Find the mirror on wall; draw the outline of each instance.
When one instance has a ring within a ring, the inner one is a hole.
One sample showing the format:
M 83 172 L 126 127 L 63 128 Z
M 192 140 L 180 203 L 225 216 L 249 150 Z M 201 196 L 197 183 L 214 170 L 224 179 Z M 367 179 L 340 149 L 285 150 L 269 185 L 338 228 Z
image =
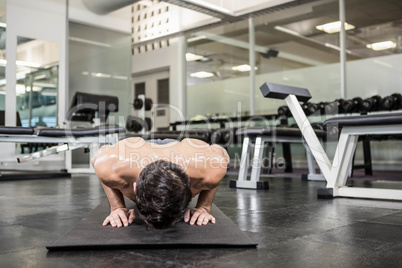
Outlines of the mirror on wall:
M 40 126 L 49 127 L 53 127 L 57 126 L 57 98 L 58 76 L 59 48 L 58 43 L 43 40 L 33 39 L 22 37 L 18 37 L 17 41 L 16 84 L 17 108 L 17 122 L 19 118 L 21 126 L 28 127 L 35 127 Z

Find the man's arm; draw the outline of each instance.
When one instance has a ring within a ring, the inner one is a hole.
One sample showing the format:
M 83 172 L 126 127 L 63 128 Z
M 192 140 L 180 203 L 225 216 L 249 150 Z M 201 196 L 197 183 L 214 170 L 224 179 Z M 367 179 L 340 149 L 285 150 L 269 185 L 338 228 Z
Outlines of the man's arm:
M 106 156 L 111 147 L 109 146 L 103 146 L 94 156 L 91 160 L 91 162 L 100 181 L 109 202 L 111 211 L 109 217 L 108 215 L 103 223 L 104 227 L 109 224 L 113 227 L 118 227 L 127 226 L 132 223 L 135 217 L 134 214 L 134 210 L 130 210 L 126 209 L 123 195 L 120 190 L 107 186 L 105 182 L 109 185 L 114 182 L 116 183 L 116 180 L 113 180 L 113 176 L 112 169 L 109 165 L 113 165 L 113 161 L 111 159 L 105 162 L 105 154 Z
M 216 186 L 216 187 L 210 190 L 205 190 L 201 191 L 198 198 L 196 207 L 194 209 L 188 210 L 186 212 L 184 218 L 185 222 L 189 222 L 190 224 L 191 225 L 195 225 L 193 224 L 197 223 L 197 225 L 205 225 L 209 223 L 207 222 L 215 223 L 215 219 L 210 213 L 211 208 L 213 199 L 217 190 L 218 186 Z
M 135 217 L 134 211 L 133 209 L 129 210 L 125 207 L 124 196 L 119 190 L 110 188 L 101 182 L 101 184 L 104 190 L 109 202 L 111 211 L 109 216 L 103 221 L 103 227 L 109 224 L 113 227 L 118 227 L 127 226 L 132 223 Z
M 230 158 L 226 150 L 222 147 L 218 145 L 214 144 L 210 148 L 216 152 L 216 157 L 211 157 L 209 161 L 207 170 L 204 170 L 203 179 L 200 184 L 201 188 L 206 188 L 209 190 L 202 190 L 199 194 L 196 207 L 193 209 L 188 209 L 185 214 L 184 217 L 185 222 L 188 222 L 192 225 L 196 223 L 199 225 L 205 225 L 209 223 L 207 222 L 215 223 L 215 219 L 210 213 L 210 211 L 215 194 L 218 188 L 220 182 L 226 174 Z

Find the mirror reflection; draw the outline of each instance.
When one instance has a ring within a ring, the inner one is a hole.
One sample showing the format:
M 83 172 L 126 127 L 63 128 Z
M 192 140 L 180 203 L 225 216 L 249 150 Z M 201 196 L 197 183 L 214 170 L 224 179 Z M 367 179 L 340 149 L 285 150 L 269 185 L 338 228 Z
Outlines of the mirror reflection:
M 53 127 L 57 126 L 57 96 L 58 74 L 58 68 L 59 54 L 58 43 L 43 40 L 31 39 L 23 37 L 18 37 L 17 58 L 17 71 L 16 75 L 17 79 L 16 89 L 17 103 L 17 124 L 26 127 L 35 127 L 40 126 L 49 127 Z

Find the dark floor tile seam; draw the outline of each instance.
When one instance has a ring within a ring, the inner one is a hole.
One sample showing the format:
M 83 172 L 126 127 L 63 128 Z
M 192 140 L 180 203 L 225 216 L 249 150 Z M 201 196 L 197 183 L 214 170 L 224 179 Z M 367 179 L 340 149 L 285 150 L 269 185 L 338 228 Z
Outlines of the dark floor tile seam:
M 345 226 L 340 226 L 333 228 L 314 234 L 306 235 L 306 237 L 313 237 L 319 235 L 325 235 L 325 233 L 334 232 L 336 232 L 338 228 L 340 230 L 347 228 L 353 228 L 353 225 L 356 225 L 360 223 L 378 224 L 379 223 L 373 223 L 361 221 L 358 222 L 349 224 Z M 363 242 L 369 242 L 381 245 L 395 245 L 395 243 L 381 240 L 370 239 L 370 237 L 368 237 L 364 239 L 354 236 L 353 235 L 353 240 L 355 240 Z M 330 242 L 332 243 L 344 245 L 346 244 L 339 242 Z M 320 240 L 316 241 L 316 240 L 313 239 L 312 241 L 317 242 L 323 242 Z M 354 245 L 358 245 L 360 243 L 354 243 Z M 347 245 L 351 246 L 348 244 L 347 244 Z
M 309 234 L 298 236 L 290 240 L 301 239 L 305 239 L 309 241 L 321 243 L 326 243 L 330 244 L 346 246 L 350 247 L 354 247 L 360 243 L 346 244 L 342 242 L 332 241 L 330 242 L 321 240 L 317 237 L 319 237 L 322 235 L 326 235 L 326 233 L 336 232 L 338 228 L 340 230 L 347 228 L 351 225 L 353 225 L 355 224 L 350 224 L 350 225 L 342 226 L 335 227 L 327 230 Z M 393 242 L 389 242 L 370 239 L 364 239 L 356 237 L 353 237 L 353 240 L 364 242 L 369 242 L 381 245 L 386 245 L 384 244 L 390 245 L 394 245 L 394 243 Z
M 393 226 L 402 226 L 402 221 L 398 224 L 399 223 L 394 223 L 381 221 L 369 220 L 363 220 L 358 222 L 370 223 L 375 224 L 379 224 Z M 381 217 L 377 218 L 375 219 L 380 219 Z

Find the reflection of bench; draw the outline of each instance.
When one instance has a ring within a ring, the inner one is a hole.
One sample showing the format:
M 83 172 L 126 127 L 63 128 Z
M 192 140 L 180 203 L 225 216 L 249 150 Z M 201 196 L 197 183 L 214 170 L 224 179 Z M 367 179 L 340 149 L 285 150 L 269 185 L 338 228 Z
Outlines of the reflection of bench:
M 268 98 L 277 98 L 285 100 L 298 126 L 303 134 L 303 136 L 324 176 L 326 181 L 326 188 L 318 190 L 318 196 L 323 198 L 338 197 L 346 197 L 369 198 L 398 200 L 402 200 L 402 190 L 371 188 L 347 187 L 346 182 L 356 148 L 359 135 L 371 135 L 398 134 L 402 133 L 402 113 L 392 113 L 358 116 L 352 116 L 340 118 L 332 118 L 323 123 L 329 125 L 340 124 L 342 128 L 333 161 L 331 162 L 328 157 L 302 109 L 298 100 L 304 101 L 306 94 L 309 94 L 307 89 L 267 83 L 259 87 L 263 95 Z
M 106 121 L 110 112 L 117 112 L 119 103 L 117 97 L 115 96 L 99 95 L 80 92 L 76 92 L 73 97 L 66 119 L 70 121 L 83 121 L 92 122 L 94 118 L 98 118 L 103 125 Z
M 71 151 L 78 148 L 84 148 L 88 151 L 89 147 L 92 154 L 99 148 L 100 144 L 112 144 L 118 141 L 118 137 L 119 133 L 125 133 L 125 128 L 113 125 L 100 125 L 102 126 L 70 128 L 55 128 L 39 127 L 35 128 L 27 127 L 16 127 L 0 126 L 0 142 L 17 143 L 27 143 L 58 144 L 58 145 L 25 155 L 16 159 L 21 163 L 29 161 L 57 153 L 66 151 L 66 170 L 72 171 Z M 74 96 L 67 119 L 72 120 L 78 119 L 92 122 L 94 118 L 99 118 L 102 123 L 105 123 L 110 112 L 118 111 L 118 99 L 115 97 L 90 94 L 77 92 Z M 92 170 L 91 167 L 84 169 L 74 169 L 75 172 L 80 171 L 84 172 Z

